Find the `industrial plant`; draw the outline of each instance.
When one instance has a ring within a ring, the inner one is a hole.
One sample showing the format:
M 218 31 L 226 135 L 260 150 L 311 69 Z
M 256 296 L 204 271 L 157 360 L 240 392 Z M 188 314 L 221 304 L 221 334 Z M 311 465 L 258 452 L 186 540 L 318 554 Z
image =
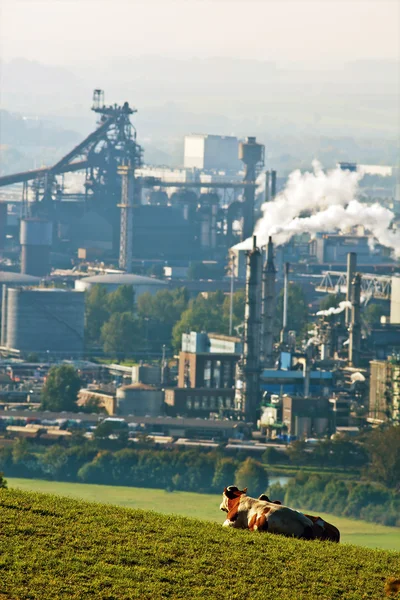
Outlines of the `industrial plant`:
M 400 233 L 398 185 L 391 204 L 368 203 L 366 190 L 359 194 L 363 172 L 356 164 L 340 162 L 331 173 L 314 164 L 314 173 L 279 174 L 269 165 L 264 145 L 252 134 L 245 138 L 189 133 L 184 137 L 182 169 L 148 165 L 132 120 L 137 110 L 128 103 L 106 105 L 102 89 L 94 90 L 92 110 L 99 120 L 93 132 L 53 165 L 0 177 L 1 328 L 0 367 L 5 377 L 0 393 L 4 413 L 18 399 L 22 416 L 31 411 L 50 366 L 68 361 L 84 374 L 85 384 L 78 397 L 82 407 L 93 399 L 111 416 L 139 418 L 147 431 L 198 438 L 256 435 L 266 442 L 358 434 L 361 428 L 400 418 Z M 160 335 L 154 348 L 152 343 L 159 333 L 144 308 L 172 291 L 184 290 L 185 304 L 180 314 L 192 310 L 198 298 L 205 302 L 218 292 L 230 316 L 216 332 L 192 325 L 190 319 L 179 334 L 180 349 Z M 127 287 L 132 289 L 132 306 L 125 305 L 111 324 L 127 323 L 139 341 L 137 347 L 101 345 L 107 310 L 88 334 L 88 298 L 95 290 L 105 305 L 110 294 Z M 233 321 L 235 293 L 244 290 L 244 309 L 240 324 Z M 304 306 L 304 321 L 296 321 L 296 303 Z M 142 311 L 141 329 L 130 315 Z

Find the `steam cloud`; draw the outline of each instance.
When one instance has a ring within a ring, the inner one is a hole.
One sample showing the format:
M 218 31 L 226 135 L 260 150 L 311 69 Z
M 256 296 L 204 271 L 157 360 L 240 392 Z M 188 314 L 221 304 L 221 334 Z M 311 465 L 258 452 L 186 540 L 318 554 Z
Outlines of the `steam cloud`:
M 396 256 L 400 256 L 400 232 L 390 228 L 395 214 L 379 204 L 367 205 L 356 200 L 361 173 L 348 171 L 337 168 L 325 173 L 318 161 L 313 161 L 313 172 L 302 173 L 298 170 L 292 172 L 284 190 L 276 196 L 275 201 L 262 204 L 263 217 L 257 222 L 254 233 L 257 237 L 257 245 L 262 246 L 267 244 L 269 236 L 273 236 L 276 245 L 280 245 L 288 241 L 293 235 L 303 233 L 315 234 L 321 231 L 344 231 L 358 225 L 363 225 L 381 244 L 394 250 Z M 235 249 L 248 250 L 252 248 L 252 239 L 236 244 Z M 310 216 L 301 216 L 307 212 Z
M 345 310 L 347 308 L 351 308 L 351 305 L 352 306 L 350 301 L 343 301 L 339 303 L 338 307 L 332 307 L 326 310 L 322 310 L 317 312 L 316 315 L 319 316 L 329 316 L 339 314 Z

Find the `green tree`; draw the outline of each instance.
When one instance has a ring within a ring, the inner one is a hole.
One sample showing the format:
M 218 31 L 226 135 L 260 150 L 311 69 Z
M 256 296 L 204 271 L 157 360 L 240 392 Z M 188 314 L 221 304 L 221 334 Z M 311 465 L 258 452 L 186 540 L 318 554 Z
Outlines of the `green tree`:
M 369 433 L 365 439 L 365 444 L 370 460 L 366 473 L 369 478 L 375 481 L 381 482 L 389 487 L 400 488 L 400 426 L 390 426 L 382 429 L 377 429 Z
M 256 497 L 263 493 L 267 490 L 269 481 L 267 472 L 264 466 L 259 462 L 251 458 L 247 458 L 237 469 L 235 475 L 235 485 L 240 489 L 248 488 L 251 496 Z
M 232 302 L 232 315 L 233 335 L 235 332 L 235 327 L 239 326 L 244 322 L 245 304 L 245 288 L 242 288 L 234 292 Z M 224 332 L 229 333 L 230 304 L 230 294 L 225 297 L 222 308 L 223 314 L 223 326 Z
M 103 345 L 104 352 L 114 355 L 119 358 L 123 358 L 127 355 L 132 354 L 139 347 L 141 339 L 139 321 L 135 318 L 131 312 L 125 312 L 123 313 L 114 313 L 106 323 L 101 327 L 101 338 Z
M 82 385 L 82 382 L 76 370 L 70 365 L 53 366 L 49 372 L 45 384 L 42 389 L 41 410 L 48 410 L 56 412 L 65 411 L 77 411 L 77 399 L 78 393 Z
M 212 487 L 218 491 L 222 492 L 224 488 L 232 484 L 235 479 L 235 475 L 238 465 L 237 461 L 233 459 L 228 457 L 229 458 L 222 458 L 216 463 L 215 470 L 212 483 Z
M 0 472 L 0 489 L 7 489 L 7 481 L 4 477 L 4 473 L 2 472 Z
M 107 297 L 106 297 L 109 315 L 113 315 L 115 313 L 133 312 L 134 308 L 134 291 L 132 285 L 120 285 L 115 291 L 108 293 Z
M 209 294 L 205 298 L 201 293 L 194 299 L 189 302 L 189 306 L 182 314 L 181 318 L 175 325 L 172 332 L 173 338 L 173 345 L 176 350 L 179 350 L 181 343 L 181 337 L 183 333 L 193 331 L 202 332 L 200 331 L 226 333 L 226 326 L 223 321 L 222 310 L 225 297 L 223 293 L 219 291 Z
M 137 305 L 138 317 L 141 323 L 141 327 L 146 333 L 147 340 L 153 350 L 160 351 L 162 344 L 171 345 L 172 330 L 177 321 L 181 318 L 182 313 L 186 308 L 188 304 L 188 294 L 186 288 L 178 288 L 174 290 L 160 290 L 154 295 L 147 293 L 142 294 L 138 299 Z
M 293 330 L 299 333 L 305 329 L 307 325 L 309 313 L 308 308 L 302 287 L 300 285 L 290 282 L 288 290 L 288 304 L 287 325 L 289 330 Z M 283 288 L 278 296 L 277 305 L 277 320 L 275 324 L 278 331 L 282 328 L 283 310 Z
M 106 289 L 101 285 L 94 285 L 86 292 L 85 305 L 85 339 L 87 344 L 97 344 L 100 342 L 101 328 L 110 316 L 108 304 L 108 295 Z

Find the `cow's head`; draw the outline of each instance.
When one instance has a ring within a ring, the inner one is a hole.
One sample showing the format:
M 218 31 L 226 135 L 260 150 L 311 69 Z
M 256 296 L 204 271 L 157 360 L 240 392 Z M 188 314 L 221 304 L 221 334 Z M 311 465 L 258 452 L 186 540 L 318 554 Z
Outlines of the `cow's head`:
M 224 487 L 223 497 L 222 501 L 220 505 L 220 510 L 229 513 L 232 509 L 233 505 L 238 503 L 241 496 L 247 494 L 247 488 L 244 488 L 244 490 L 240 490 L 235 486 Z

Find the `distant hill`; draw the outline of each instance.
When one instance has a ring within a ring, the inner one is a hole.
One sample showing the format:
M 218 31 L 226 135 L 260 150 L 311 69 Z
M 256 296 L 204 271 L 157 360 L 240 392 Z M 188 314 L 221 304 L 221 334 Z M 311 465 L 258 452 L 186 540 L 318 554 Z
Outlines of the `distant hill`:
M 89 504 L 55 496 L 0 489 L 1 570 L 0 598 L 61 599 L 84 598 L 128 600 L 136 598 L 156 600 L 165 598 L 188 600 L 203 598 L 223 600 L 351 600 L 382 600 L 385 580 L 389 577 L 399 575 L 400 553 L 371 550 L 354 546 L 302 541 L 280 537 L 225 529 L 218 525 L 185 518 L 165 516 L 150 512 L 129 510 L 107 505 Z M 172 505 L 175 497 L 172 492 L 167 499 Z

